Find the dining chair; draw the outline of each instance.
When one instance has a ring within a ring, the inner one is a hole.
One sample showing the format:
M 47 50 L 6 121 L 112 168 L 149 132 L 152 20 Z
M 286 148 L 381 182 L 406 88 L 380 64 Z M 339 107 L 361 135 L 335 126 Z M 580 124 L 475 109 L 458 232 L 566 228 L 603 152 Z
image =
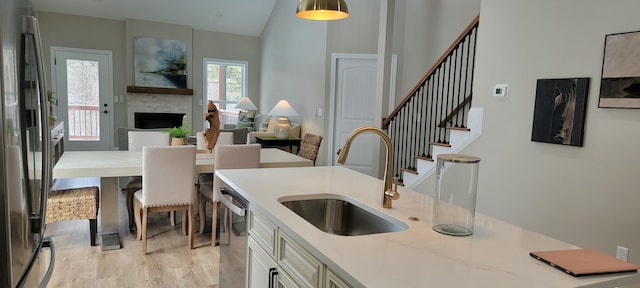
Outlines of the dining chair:
M 220 132 L 218 139 L 216 143 L 216 147 L 219 145 L 232 145 L 234 144 L 233 140 L 233 132 Z
M 304 135 L 299 151 L 298 155 L 302 157 L 313 161 L 313 165 L 315 166 L 315 162 L 317 158 L 317 156 L 323 137 L 321 136 L 308 133 Z
M 142 241 L 142 255 L 147 253 L 147 235 L 148 213 L 157 212 L 184 211 L 182 225 L 183 232 L 189 235 L 189 248 L 194 249 L 194 224 L 193 217 L 195 162 L 196 147 L 192 145 L 159 147 L 147 146 L 143 147 L 143 162 L 142 189 L 135 192 L 135 217 L 137 229 L 137 239 Z
M 243 145 L 216 145 L 216 155 L 214 159 L 214 169 L 233 169 L 256 168 L 260 167 L 260 154 L 261 144 L 245 144 Z M 220 194 L 219 191 L 224 186 L 222 181 L 214 175 L 212 183 L 204 183 L 200 182 L 198 189 L 199 201 L 200 229 L 200 233 L 204 233 L 205 221 L 205 207 L 207 202 L 212 203 L 212 246 L 216 246 L 217 211 Z
M 144 146 L 169 146 L 171 139 L 168 133 L 160 131 L 128 131 L 127 135 L 128 137 L 128 151 L 141 151 Z M 131 176 L 125 187 L 126 195 L 126 201 L 129 223 L 129 228 L 132 232 L 134 228 L 133 199 L 133 194 L 142 188 L 142 176 Z
M 219 145 L 233 145 L 233 133 L 231 132 L 221 132 L 217 140 L 216 145 L 211 153 L 215 153 L 215 148 Z M 202 184 L 212 186 L 213 184 L 213 173 L 203 173 L 198 175 L 198 181 L 199 185 Z

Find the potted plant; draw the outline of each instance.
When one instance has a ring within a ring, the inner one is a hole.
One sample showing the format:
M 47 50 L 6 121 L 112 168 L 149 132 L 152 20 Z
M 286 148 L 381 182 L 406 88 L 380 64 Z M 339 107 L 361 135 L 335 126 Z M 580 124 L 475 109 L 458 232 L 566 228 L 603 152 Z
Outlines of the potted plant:
M 169 129 L 168 132 L 171 135 L 172 139 L 171 145 L 185 145 L 186 143 L 186 138 L 188 134 L 193 133 L 193 131 L 189 129 L 189 125 L 187 123 L 183 123 L 183 125 L 179 127 L 174 127 Z
M 47 92 L 47 100 L 49 107 L 49 114 L 48 118 L 49 122 L 49 126 L 52 127 L 56 124 L 57 118 L 58 117 L 53 114 L 53 106 L 58 104 L 58 99 L 52 95 L 56 94 L 53 91 L 49 90 Z

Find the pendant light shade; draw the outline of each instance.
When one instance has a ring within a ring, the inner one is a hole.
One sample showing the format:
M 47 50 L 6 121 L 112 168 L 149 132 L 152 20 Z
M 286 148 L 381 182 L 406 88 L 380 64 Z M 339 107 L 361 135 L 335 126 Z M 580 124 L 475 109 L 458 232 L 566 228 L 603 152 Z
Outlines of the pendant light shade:
M 296 15 L 297 17 L 310 20 L 336 20 L 343 19 L 348 17 L 348 9 L 346 3 L 342 0 L 300 0 L 297 10 Z

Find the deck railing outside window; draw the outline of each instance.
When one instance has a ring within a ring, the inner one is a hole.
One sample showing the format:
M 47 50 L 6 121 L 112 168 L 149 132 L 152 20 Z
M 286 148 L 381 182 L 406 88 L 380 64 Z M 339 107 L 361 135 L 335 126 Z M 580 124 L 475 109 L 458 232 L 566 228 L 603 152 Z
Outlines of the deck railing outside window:
M 68 110 L 69 140 L 92 141 L 100 141 L 99 120 L 99 106 L 77 105 L 69 105 Z

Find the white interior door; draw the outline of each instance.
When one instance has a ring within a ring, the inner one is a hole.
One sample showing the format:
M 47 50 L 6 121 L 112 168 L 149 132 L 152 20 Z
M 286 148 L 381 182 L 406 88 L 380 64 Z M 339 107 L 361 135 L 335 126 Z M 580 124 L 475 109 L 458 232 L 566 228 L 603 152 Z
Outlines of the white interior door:
M 380 123 L 376 123 L 375 115 L 376 79 L 377 62 L 376 55 L 340 55 L 334 56 L 333 67 L 333 77 L 332 106 L 331 144 L 329 154 L 329 163 L 336 165 L 337 153 L 342 147 L 353 130 L 362 126 L 375 126 L 379 127 Z M 379 177 L 379 148 L 380 142 L 378 137 L 372 134 L 362 134 L 352 143 L 345 166 L 356 171 L 375 177 Z
M 57 118 L 65 123 L 65 149 L 73 151 L 92 150 L 111 150 L 112 142 L 112 126 L 113 120 L 111 115 L 112 97 L 112 56 L 110 51 L 103 51 L 79 49 L 56 47 L 52 47 L 52 68 L 55 96 L 58 100 Z

